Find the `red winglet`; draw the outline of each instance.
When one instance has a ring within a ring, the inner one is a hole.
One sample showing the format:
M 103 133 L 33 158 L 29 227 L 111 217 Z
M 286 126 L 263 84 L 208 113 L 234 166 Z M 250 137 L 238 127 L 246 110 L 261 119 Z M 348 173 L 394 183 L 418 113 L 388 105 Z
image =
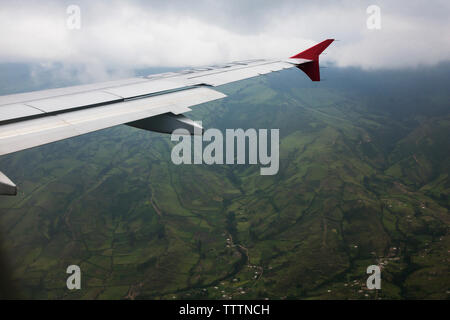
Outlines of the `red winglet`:
M 335 40 L 333 39 L 328 39 L 298 54 L 291 57 L 291 59 L 300 59 L 313 60 L 296 66 L 300 69 L 305 72 L 312 81 L 320 81 L 319 57 L 322 52 Z

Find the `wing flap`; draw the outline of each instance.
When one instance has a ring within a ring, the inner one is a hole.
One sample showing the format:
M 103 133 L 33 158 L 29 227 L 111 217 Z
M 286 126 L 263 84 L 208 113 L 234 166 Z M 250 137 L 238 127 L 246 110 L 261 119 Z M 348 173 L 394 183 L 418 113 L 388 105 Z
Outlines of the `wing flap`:
M 18 118 L 36 116 L 36 115 L 44 113 L 43 111 L 24 104 L 10 104 L 12 105 L 8 105 L 0 107 L 0 122 L 8 121 L 14 119 Z
M 32 101 L 26 103 L 27 105 L 40 110 L 47 113 L 56 112 L 64 110 L 92 106 L 101 104 L 117 102 L 123 99 L 122 98 L 112 94 L 106 92 L 98 91 L 91 91 L 82 93 L 60 96 L 47 99 Z
M 126 99 L 141 96 L 154 94 L 160 92 L 168 91 L 182 88 L 187 86 L 186 84 L 181 82 L 168 81 L 164 80 L 155 80 L 143 82 L 136 84 L 107 89 L 103 91 Z
M 98 83 L 82 85 L 60 88 L 37 91 L 1 96 L 0 97 L 0 108 L 5 105 L 20 103 L 24 103 L 37 100 L 57 97 L 67 95 L 80 93 L 122 86 L 144 82 L 148 81 L 148 79 L 142 78 L 130 78 L 126 79 Z

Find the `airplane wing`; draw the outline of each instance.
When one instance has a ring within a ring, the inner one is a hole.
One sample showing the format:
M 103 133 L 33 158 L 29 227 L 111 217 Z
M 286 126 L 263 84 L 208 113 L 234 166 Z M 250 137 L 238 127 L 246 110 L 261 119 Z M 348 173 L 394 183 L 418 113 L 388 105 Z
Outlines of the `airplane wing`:
M 252 60 L 235 62 L 214 66 L 115 81 L 9 95 L 0 97 L 0 155 L 7 154 L 61 140 L 122 124 L 128 125 L 147 130 L 169 133 L 178 128 L 186 128 L 192 133 L 197 124 L 182 114 L 191 111 L 190 107 L 225 97 L 225 95 L 211 88 L 229 83 L 295 67 L 301 69 L 314 81 L 320 81 L 319 56 L 334 40 L 328 39 L 288 59 L 282 60 Z M 15 184 L 0 172 L 0 195 L 17 195 L 17 189 Z

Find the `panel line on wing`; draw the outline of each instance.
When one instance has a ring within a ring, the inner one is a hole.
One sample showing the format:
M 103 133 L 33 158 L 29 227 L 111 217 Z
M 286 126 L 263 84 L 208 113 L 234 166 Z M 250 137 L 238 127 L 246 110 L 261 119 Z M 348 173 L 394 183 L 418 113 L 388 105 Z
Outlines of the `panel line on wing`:
M 41 145 L 63 139 L 142 119 L 169 112 L 186 112 L 191 111 L 188 107 L 227 97 L 223 93 L 204 87 L 197 87 L 192 89 L 130 101 L 110 104 L 94 108 L 87 108 L 75 111 L 66 112 L 40 118 L 7 124 L 0 126 L 0 155 L 6 154 Z

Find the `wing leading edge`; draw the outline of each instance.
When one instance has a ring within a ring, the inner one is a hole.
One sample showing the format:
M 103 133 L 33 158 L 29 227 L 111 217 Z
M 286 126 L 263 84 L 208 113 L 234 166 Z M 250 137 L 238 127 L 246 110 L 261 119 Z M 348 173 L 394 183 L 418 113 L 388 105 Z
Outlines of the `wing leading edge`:
M 10 95 L 0 97 L 0 156 L 122 124 L 128 125 L 147 130 L 170 133 L 177 127 L 187 128 L 192 133 L 196 123 L 181 115 L 192 110 L 189 107 L 226 97 L 226 95 L 210 88 L 225 84 L 295 67 L 305 72 L 312 81 L 320 81 L 319 56 L 334 40 L 328 39 L 288 59 L 282 60 L 257 60 L 239 61 L 226 64 L 130 79 Z M 15 184 L 0 172 L 0 195 L 14 195 L 18 192 Z

